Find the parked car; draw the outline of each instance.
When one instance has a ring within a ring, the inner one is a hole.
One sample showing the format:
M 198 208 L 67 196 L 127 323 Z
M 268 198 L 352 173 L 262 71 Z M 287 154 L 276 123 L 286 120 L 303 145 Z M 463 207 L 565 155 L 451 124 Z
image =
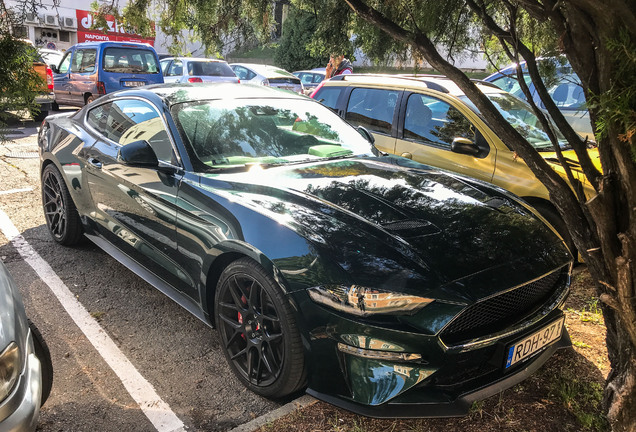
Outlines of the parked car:
M 438 76 L 410 77 L 394 77 L 383 75 L 347 75 L 325 80 L 311 96 L 335 111 L 354 126 L 364 126 L 374 134 L 378 148 L 384 151 L 492 183 L 518 195 L 535 207 L 563 236 L 571 250 L 575 248 L 564 222 L 551 202 L 547 190 L 525 163 L 489 126 L 475 107 L 456 84 L 447 78 Z M 565 171 L 559 163 L 549 138 L 527 103 L 492 85 L 477 83 L 479 89 L 488 97 L 502 114 L 541 155 L 566 179 Z M 596 193 L 586 181 L 575 154 L 558 131 L 563 153 L 575 175 L 584 185 L 587 194 L 591 197 Z M 600 170 L 599 149 L 592 148 L 588 151 L 593 161 Z
M 353 411 L 375 416 L 431 416 L 465 414 L 473 400 L 491 395 L 522 380 L 544 363 L 557 348 L 569 345 L 561 305 L 568 291 L 572 258 L 562 240 L 527 204 L 508 192 L 474 179 L 449 174 L 401 157 L 380 155 L 370 144 L 372 136 L 363 129 L 356 130 L 324 106 L 308 98 L 262 86 L 208 83 L 153 86 L 114 93 L 74 113 L 47 118 L 39 134 L 43 198 L 47 226 L 56 242 L 72 246 L 83 234 L 203 321 L 216 326 L 224 353 L 237 378 L 250 390 L 267 397 L 282 397 L 306 386 L 310 394 Z M 71 132 L 74 145 L 60 145 Z
M 566 119 L 577 133 L 594 141 L 594 134 L 586 104 L 585 96 L 579 79 L 567 62 L 563 63 L 557 58 L 538 59 L 541 71 L 541 65 L 550 62 L 552 73 L 542 77 L 546 85 L 549 94 Z M 487 77 L 485 81 L 490 82 L 519 98 L 527 100 L 516 77 L 516 65 L 513 64 Z M 528 73 L 526 63 L 522 62 L 522 69 L 524 73 L 524 79 L 532 95 L 534 101 L 541 109 L 546 110 Z
M 55 103 L 58 105 L 84 106 L 99 97 L 117 90 L 164 82 L 157 55 L 153 47 L 147 44 L 127 42 L 112 42 L 88 42 L 77 44 L 68 49 L 58 67 L 54 69 L 54 81 Z
M 52 388 L 53 372 L 50 352 L 37 327 L 27 318 L 20 293 L 4 264 L 0 261 L 0 431 L 35 431 L 37 424 L 41 405 L 46 401 Z
M 278 67 L 266 65 L 241 63 L 231 63 L 230 66 L 242 83 L 248 83 L 274 87 L 295 92 L 300 94 L 304 94 L 303 86 L 299 78 L 288 72 Z
M 186 57 L 179 57 L 175 58 L 167 58 L 160 61 L 161 67 L 164 77 L 164 82 L 168 83 L 181 82 L 179 83 L 192 82 L 231 82 L 238 83 L 239 79 L 225 61 L 214 59 Z
M 326 73 L 325 68 L 315 68 L 317 69 L 297 71 L 293 72 L 293 75 L 297 76 L 301 81 L 303 85 L 304 89 L 304 93 L 308 95 L 315 90 L 320 83 L 324 80 Z
M 45 63 L 51 67 L 53 66 L 58 67 L 64 55 L 64 52 L 56 50 L 49 49 L 43 48 L 38 48 L 38 52 Z

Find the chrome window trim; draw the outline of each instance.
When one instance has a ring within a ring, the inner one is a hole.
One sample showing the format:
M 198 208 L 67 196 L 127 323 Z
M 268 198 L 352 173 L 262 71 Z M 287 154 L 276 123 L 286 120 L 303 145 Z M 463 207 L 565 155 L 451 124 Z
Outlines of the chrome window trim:
M 175 165 L 169 162 L 163 160 L 159 160 L 164 164 L 179 169 L 184 169 L 182 158 L 178 151 L 171 131 L 167 124 L 165 117 L 156 107 L 154 104 L 147 99 L 137 96 L 124 96 L 117 98 L 102 102 L 84 113 L 83 118 L 83 122 L 86 127 L 106 141 L 113 144 L 118 147 L 123 147 L 120 143 L 114 141 L 105 136 L 88 122 L 88 115 L 93 110 L 108 103 L 113 103 L 117 101 L 136 100 L 146 103 L 156 112 L 168 134 L 167 134 L 173 151 L 179 164 L 180 165 Z

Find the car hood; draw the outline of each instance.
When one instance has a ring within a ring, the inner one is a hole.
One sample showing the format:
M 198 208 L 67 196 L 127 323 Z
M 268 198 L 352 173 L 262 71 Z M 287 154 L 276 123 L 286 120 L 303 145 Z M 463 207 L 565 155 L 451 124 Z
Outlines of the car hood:
M 576 154 L 574 150 L 566 150 L 562 151 L 562 155 L 570 166 L 574 170 L 582 173 L 582 169 L 580 163 Z M 596 168 L 600 171 L 602 171 L 599 152 L 597 147 L 588 149 L 588 153 L 592 162 Z M 540 152 L 540 155 L 545 159 L 552 163 L 560 165 L 556 152 Z
M 238 174 L 204 175 L 203 182 L 214 180 L 216 192 L 232 194 L 235 202 L 239 201 L 300 233 L 328 257 L 340 265 L 356 284 L 421 292 L 421 286 L 436 287 L 458 283 L 470 276 L 500 273 L 504 268 L 525 282 L 530 276 L 538 277 L 568 262 L 570 257 L 560 238 L 531 212 L 511 195 L 480 182 L 438 171 L 402 158 L 388 156 L 379 158 L 358 158 L 279 167 Z

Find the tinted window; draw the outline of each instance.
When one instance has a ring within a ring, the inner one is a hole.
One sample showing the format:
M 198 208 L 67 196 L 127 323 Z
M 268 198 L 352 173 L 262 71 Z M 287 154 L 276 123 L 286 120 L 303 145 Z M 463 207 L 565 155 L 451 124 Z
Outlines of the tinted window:
M 357 88 L 352 91 L 347 107 L 345 119 L 355 126 L 363 126 L 371 131 L 387 134 L 391 133 L 393 118 L 399 94 L 399 90 L 392 90 Z
M 59 73 L 66 73 L 70 70 L 69 69 L 71 58 L 71 56 L 72 52 L 67 52 L 66 54 L 60 63 L 58 70 Z
M 106 136 L 106 123 L 108 116 L 108 111 L 112 103 L 107 103 L 90 110 L 88 114 L 87 119 L 88 124 L 102 134 Z
M 119 100 L 112 103 L 107 111 L 107 117 L 105 121 L 105 125 L 98 128 L 109 139 L 122 145 L 141 140 L 147 141 L 156 153 L 158 159 L 175 164 L 175 159 L 170 141 L 166 130 L 161 119 L 155 109 L 147 103 L 139 100 Z M 92 126 L 91 114 L 99 126 L 103 121 L 103 116 L 96 109 L 89 112 L 89 122 Z
M 161 73 L 154 52 L 140 48 L 105 48 L 103 62 L 103 69 L 108 72 L 125 73 L 152 74 Z
M 188 74 L 194 76 L 216 76 L 235 77 L 235 74 L 232 70 L 226 63 L 222 62 L 196 61 L 190 61 L 187 66 L 188 68 Z
M 314 99 L 320 102 L 324 105 L 332 109 L 332 110 L 336 110 L 338 100 L 342 91 L 346 87 L 323 87 L 317 91 L 318 92 L 314 95 Z
M 474 140 L 474 130 L 469 120 L 457 109 L 445 102 L 429 96 L 417 94 L 411 94 L 408 99 L 406 109 L 404 127 L 404 138 L 425 141 L 449 148 L 455 138 L 462 137 Z
M 95 71 L 96 49 L 79 49 L 75 51 L 71 67 L 71 72 L 78 73 L 91 73 Z

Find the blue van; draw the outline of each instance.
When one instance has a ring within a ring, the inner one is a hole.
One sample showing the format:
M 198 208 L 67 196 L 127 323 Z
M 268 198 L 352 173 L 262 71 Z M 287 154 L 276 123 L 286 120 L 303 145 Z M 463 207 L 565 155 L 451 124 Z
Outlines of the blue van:
M 76 44 L 67 50 L 58 67 L 54 68 L 54 89 L 55 97 L 54 110 L 60 105 L 84 106 L 100 96 L 122 89 L 164 82 L 157 54 L 153 47 L 147 44 L 128 42 L 108 42 L 88 42 Z

